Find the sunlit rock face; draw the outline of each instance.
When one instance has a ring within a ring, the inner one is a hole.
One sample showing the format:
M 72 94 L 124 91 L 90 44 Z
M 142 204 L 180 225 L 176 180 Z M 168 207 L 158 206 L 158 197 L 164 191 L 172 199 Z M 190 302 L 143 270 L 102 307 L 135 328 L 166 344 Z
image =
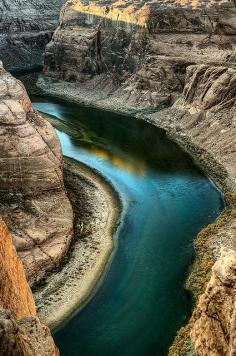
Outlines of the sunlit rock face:
M 28 278 L 31 283 L 38 281 L 44 276 L 46 272 L 56 266 L 67 251 L 72 237 L 73 221 L 73 215 L 71 206 L 64 189 L 62 171 L 62 156 L 60 142 L 52 126 L 47 122 L 32 108 L 31 103 L 23 85 L 4 70 L 0 64 L 0 84 L 1 88 L 0 99 L 0 210 L 12 234 L 15 247 L 24 264 Z
M 64 0 L 5 0 L 0 2 L 0 57 L 4 62 L 5 67 L 9 70 L 16 70 L 29 69 L 43 64 L 43 56 L 46 44 L 50 41 L 53 32 L 58 24 L 59 12 Z
M 45 74 L 60 79 L 85 83 L 91 83 L 91 88 L 101 88 L 110 95 L 121 97 L 126 101 L 133 105 L 137 104 L 141 107 L 161 108 L 172 104 L 179 96 L 183 89 L 187 65 L 200 63 L 211 64 L 234 63 L 234 51 L 236 44 L 236 9 L 233 1 L 108 1 L 68 1 L 63 7 L 61 13 L 60 24 L 46 49 L 45 64 Z
M 7 226 L 0 217 L 0 354 L 6 356 L 36 356 L 40 355 L 55 356 L 59 354 L 51 336 L 50 330 L 39 321 L 36 314 L 36 309 L 32 293 L 27 282 L 23 266 L 21 261 L 17 254 L 12 242 L 12 238 L 8 231 Z
M 12 238 L 8 230 L 6 225 L 0 216 L 0 308 L 10 310 L 17 319 L 28 316 L 36 317 L 36 310 L 34 300 L 29 286 L 26 279 L 24 269 L 22 263 L 20 259 L 17 255 L 15 248 L 12 242 Z
M 196 355 L 202 356 L 213 355 L 236 355 L 236 297 L 235 293 L 236 287 L 236 252 L 232 250 L 230 251 L 223 251 L 220 259 L 214 265 L 211 279 L 204 294 L 200 297 L 198 305 L 192 317 L 192 327 L 191 336 L 195 346 Z

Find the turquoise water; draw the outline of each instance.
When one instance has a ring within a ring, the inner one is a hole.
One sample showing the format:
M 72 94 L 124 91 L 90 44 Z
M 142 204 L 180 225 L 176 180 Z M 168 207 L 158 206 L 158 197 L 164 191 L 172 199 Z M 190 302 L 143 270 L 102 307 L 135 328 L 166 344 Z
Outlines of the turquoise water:
M 110 113 L 85 108 L 59 101 L 34 97 L 33 101 L 36 108 L 42 111 L 53 115 L 66 122 L 79 133 L 76 139 L 58 131 L 64 154 L 84 162 L 95 168 L 108 178 L 119 192 L 125 206 L 117 236 L 117 247 L 107 272 L 95 295 L 86 306 L 54 335 L 62 356 L 96 356 L 167 355 L 167 351 L 179 327 L 187 321 L 191 312 L 191 297 L 182 287 L 194 254 L 193 241 L 199 231 L 217 217 L 224 207 L 222 195 L 214 186 L 193 164 L 190 158 L 183 153 L 179 147 L 167 139 L 164 132 L 144 122 Z

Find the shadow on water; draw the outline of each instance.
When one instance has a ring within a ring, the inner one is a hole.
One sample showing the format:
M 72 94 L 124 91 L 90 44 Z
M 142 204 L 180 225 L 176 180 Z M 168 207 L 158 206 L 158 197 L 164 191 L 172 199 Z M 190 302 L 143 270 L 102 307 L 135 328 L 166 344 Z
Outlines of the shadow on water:
M 111 264 L 97 292 L 86 306 L 54 335 L 62 356 L 96 356 L 167 355 L 167 351 L 178 329 L 190 318 L 192 300 L 189 293 L 184 290 L 183 284 L 194 254 L 193 241 L 199 231 L 217 217 L 224 207 L 222 195 L 183 152 L 177 145 L 167 139 L 164 132 L 144 122 L 111 113 L 85 108 L 48 98 L 33 97 L 34 107 L 41 111 L 55 116 L 66 123 L 76 134 L 71 136 L 64 132 L 58 131 L 64 154 L 79 160 L 97 169 L 111 181 L 126 202 L 127 209 L 118 235 L 118 247 Z

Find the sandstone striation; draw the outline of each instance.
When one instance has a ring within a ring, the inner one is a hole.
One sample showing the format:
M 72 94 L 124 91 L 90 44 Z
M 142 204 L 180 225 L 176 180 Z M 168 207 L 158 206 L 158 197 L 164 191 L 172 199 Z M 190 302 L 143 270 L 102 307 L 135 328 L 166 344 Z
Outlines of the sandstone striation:
M 64 0 L 52 0 L 48 1 L 44 0 L 5 0 L 0 2 L 0 56 L 8 70 L 22 70 L 34 68 L 43 64 L 43 56 L 46 44 L 50 41 L 52 34 L 58 24 L 59 12 Z
M 5 224 L 0 217 L 0 354 L 6 356 L 55 356 L 59 354 L 51 336 L 48 328 L 41 323 L 37 317 L 35 305 L 32 293 L 27 282 L 22 263 L 12 243 L 12 239 Z
M 14 244 L 23 262 L 28 279 L 31 284 L 40 280 L 46 273 L 57 265 L 66 253 L 69 247 L 73 231 L 73 214 L 71 206 L 64 189 L 62 170 L 62 156 L 60 142 L 52 126 L 47 122 L 32 108 L 31 103 L 22 83 L 15 79 L 0 66 L 0 83 L 1 87 L 0 102 L 0 192 L 1 197 L 0 212 L 7 224 L 12 234 Z

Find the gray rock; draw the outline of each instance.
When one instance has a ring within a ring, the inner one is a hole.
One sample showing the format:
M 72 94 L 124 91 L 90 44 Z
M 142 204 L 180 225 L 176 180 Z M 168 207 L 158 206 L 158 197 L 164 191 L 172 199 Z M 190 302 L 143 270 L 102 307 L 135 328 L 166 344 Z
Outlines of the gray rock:
M 58 24 L 59 12 L 64 0 L 28 0 L 3 0 L 0 4 L 0 59 L 4 61 L 5 67 L 9 70 L 22 70 L 29 69 L 43 65 L 43 55 L 46 44 L 50 41 L 52 34 Z

